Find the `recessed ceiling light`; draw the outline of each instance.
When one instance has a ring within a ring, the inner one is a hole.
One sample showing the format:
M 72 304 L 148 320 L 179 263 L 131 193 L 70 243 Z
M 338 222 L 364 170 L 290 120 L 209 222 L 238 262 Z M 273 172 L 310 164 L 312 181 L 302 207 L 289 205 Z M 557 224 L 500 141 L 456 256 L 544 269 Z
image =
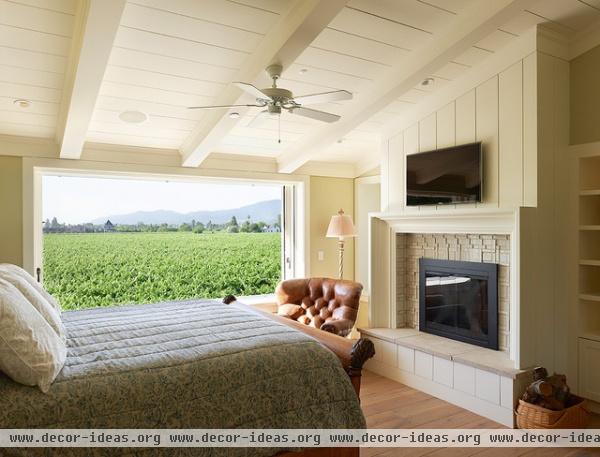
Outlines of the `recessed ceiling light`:
M 138 124 L 145 122 L 149 118 L 146 114 L 140 111 L 124 111 L 119 114 L 119 119 L 125 123 Z
M 237 112 L 232 112 L 228 114 L 231 119 L 238 119 L 240 116 L 241 115 Z
M 309 71 L 308 70 L 307 68 L 303 68 L 299 70 L 299 73 L 301 74 L 305 74 Z
M 425 78 L 421 83 L 422 86 L 428 86 L 433 84 L 435 80 L 431 77 L 427 77 L 429 78 Z
M 31 101 L 24 99 L 16 99 L 12 102 L 20 108 L 27 108 L 31 106 Z

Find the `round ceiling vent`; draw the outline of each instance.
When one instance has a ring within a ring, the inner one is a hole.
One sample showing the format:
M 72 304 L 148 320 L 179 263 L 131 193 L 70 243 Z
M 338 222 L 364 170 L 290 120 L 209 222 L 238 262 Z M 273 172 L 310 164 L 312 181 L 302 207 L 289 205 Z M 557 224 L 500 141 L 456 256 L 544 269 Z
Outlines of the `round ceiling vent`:
M 124 111 L 119 114 L 119 119 L 125 123 L 136 124 L 140 124 L 144 122 L 148 119 L 148 116 L 144 113 L 140 111 Z

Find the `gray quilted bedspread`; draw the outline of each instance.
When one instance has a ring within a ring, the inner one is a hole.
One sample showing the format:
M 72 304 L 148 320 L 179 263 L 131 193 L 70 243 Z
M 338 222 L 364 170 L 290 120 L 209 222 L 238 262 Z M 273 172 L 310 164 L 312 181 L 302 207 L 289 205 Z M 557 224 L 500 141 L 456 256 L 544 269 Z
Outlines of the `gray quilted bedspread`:
M 215 301 L 187 301 L 65 312 L 63 318 L 68 336 L 68 354 L 66 364 L 46 395 L 37 389 L 16 384 L 0 373 L 0 428 L 364 428 L 364 418 L 347 375 L 336 357 L 310 337 L 273 321 L 241 305 L 225 305 Z M 189 455 L 205 453 L 188 449 Z M 256 448 L 251 454 L 264 453 Z

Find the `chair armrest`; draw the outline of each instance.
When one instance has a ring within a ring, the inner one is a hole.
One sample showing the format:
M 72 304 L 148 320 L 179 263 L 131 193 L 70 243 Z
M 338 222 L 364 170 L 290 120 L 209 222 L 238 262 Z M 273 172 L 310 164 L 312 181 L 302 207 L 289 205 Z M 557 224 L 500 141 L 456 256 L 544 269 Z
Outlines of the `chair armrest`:
M 350 332 L 354 325 L 354 322 L 348 319 L 340 319 L 336 320 L 331 320 L 321 325 L 320 329 L 327 332 L 334 333 L 341 336 L 346 336 Z
M 238 301 L 236 297 L 232 295 L 228 295 L 221 301 L 225 304 L 230 304 L 236 302 L 255 309 L 268 313 L 277 314 L 278 306 L 275 302 L 269 301 L 250 303 L 242 301 Z
M 278 309 L 278 307 L 276 303 L 272 302 L 268 303 L 264 303 L 254 304 L 247 305 L 249 306 L 268 313 L 276 314 Z

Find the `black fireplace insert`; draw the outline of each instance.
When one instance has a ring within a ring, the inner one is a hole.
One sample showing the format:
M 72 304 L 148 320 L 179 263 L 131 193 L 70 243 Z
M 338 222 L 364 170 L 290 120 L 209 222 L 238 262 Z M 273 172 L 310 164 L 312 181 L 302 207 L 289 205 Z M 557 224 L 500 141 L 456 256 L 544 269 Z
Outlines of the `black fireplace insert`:
M 421 331 L 493 349 L 498 349 L 498 305 L 497 264 L 472 262 L 441 260 L 421 258 L 419 262 L 419 327 Z

